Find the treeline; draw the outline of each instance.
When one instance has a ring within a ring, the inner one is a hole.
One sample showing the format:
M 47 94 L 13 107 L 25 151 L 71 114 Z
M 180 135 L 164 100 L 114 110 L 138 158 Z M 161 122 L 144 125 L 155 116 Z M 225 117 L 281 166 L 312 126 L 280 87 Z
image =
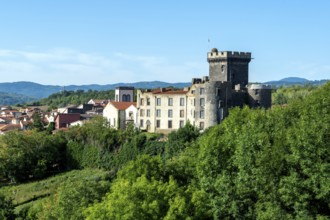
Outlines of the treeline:
M 70 104 L 77 105 L 81 104 L 86 103 L 91 99 L 106 100 L 110 100 L 108 99 L 114 100 L 115 93 L 114 90 L 103 90 L 105 91 L 90 90 L 86 91 L 82 90 L 72 91 L 68 91 L 64 90 L 64 91 L 52 94 L 47 98 L 36 101 L 30 104 L 32 104 L 38 106 L 43 105 L 50 106 L 54 108 L 57 107 L 61 107 L 66 106 Z
M 34 98 L 26 96 L 20 94 L 16 94 L 10 93 L 12 94 L 1 92 L 0 93 L 0 105 L 13 105 L 25 103 L 30 102 L 36 100 L 36 98 Z
M 43 169 L 37 167 L 44 163 L 36 159 L 27 167 L 36 171 L 22 172 L 28 178 L 41 178 L 39 170 L 44 170 L 46 175 L 55 169 L 92 168 L 101 168 L 112 172 L 114 178 L 82 180 L 81 184 L 64 182 L 57 192 L 38 203 L 33 204 L 22 211 L 12 215 L 10 203 L 6 199 L 7 215 L 25 219 L 326 219 L 330 217 L 330 95 L 330 82 L 312 92 L 302 100 L 292 101 L 289 106 L 274 108 L 269 110 L 242 108 L 232 109 L 229 116 L 220 124 L 209 129 L 202 134 L 193 126 L 188 124 L 183 128 L 170 134 L 165 142 L 163 137 L 139 132 L 131 128 L 125 131 L 118 131 L 102 126 L 105 122 L 101 119 L 73 129 L 66 133 L 59 133 L 48 138 L 54 138 L 53 143 L 58 142 L 65 162 L 45 157 L 44 161 L 51 160 L 53 165 Z M 29 151 L 30 147 L 24 148 L 23 142 L 13 141 L 9 143 L 5 136 L 0 141 L 1 150 L 0 154 L 9 156 L 0 160 L 20 164 L 13 149 L 20 148 Z M 11 166 L 1 169 L 1 179 L 11 179 L 8 170 Z M 42 145 L 38 145 L 42 155 L 48 155 L 42 150 Z M 13 166 L 13 171 L 21 168 Z M 26 140 L 33 145 L 33 140 Z
M 312 92 L 317 89 L 320 85 L 307 84 L 305 85 L 294 85 L 285 87 L 281 87 L 275 90 L 272 94 L 272 104 L 275 105 L 281 105 L 288 104 L 294 101 L 298 100 L 302 101 L 305 98 Z

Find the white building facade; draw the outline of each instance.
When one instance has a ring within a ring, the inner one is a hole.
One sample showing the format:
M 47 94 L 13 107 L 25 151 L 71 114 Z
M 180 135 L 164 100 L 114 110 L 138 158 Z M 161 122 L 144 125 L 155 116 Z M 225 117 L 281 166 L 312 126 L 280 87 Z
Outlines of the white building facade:
M 118 129 L 125 129 L 128 123 L 133 123 L 135 126 L 137 122 L 137 112 L 136 103 L 134 102 L 122 102 L 110 101 L 104 109 L 103 111 L 103 115 L 107 120 L 109 124 L 109 126 Z

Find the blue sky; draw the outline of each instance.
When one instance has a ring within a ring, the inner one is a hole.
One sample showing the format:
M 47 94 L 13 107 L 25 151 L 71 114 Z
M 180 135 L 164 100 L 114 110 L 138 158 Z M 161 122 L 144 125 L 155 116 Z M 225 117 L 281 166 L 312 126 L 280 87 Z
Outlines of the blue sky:
M 203 1 L 169 0 L 165 1 L 129 0 L 124 1 L 98 0 L 59 0 L 53 1 L 31 0 L 15 0 L 0 2 L 0 82 L 31 81 L 43 84 L 58 85 L 81 84 L 110 84 L 120 82 L 130 82 L 159 80 L 169 82 L 188 82 L 194 77 L 201 77 L 208 74 L 207 52 L 213 47 L 223 50 L 252 52 L 253 59 L 250 64 L 250 81 L 263 82 L 293 76 L 316 80 L 330 78 L 330 1 L 324 0 L 309 1 L 305 0 L 275 1 L 240 0 L 232 1 L 225 0 Z

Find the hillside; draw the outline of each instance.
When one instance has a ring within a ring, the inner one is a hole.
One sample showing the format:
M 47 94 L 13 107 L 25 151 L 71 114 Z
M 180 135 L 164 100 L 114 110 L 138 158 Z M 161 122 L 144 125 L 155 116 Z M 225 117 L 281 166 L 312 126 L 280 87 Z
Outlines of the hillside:
M 0 83 L 0 92 L 23 94 L 27 96 L 34 97 L 39 99 L 41 98 L 45 98 L 54 93 L 61 92 L 59 91 L 65 90 L 70 91 L 83 90 L 87 91 L 88 90 L 113 90 L 119 86 L 132 86 L 136 88 L 150 88 L 167 87 L 171 86 L 179 88 L 182 88 L 191 84 L 189 83 L 170 83 L 158 81 L 145 82 L 127 83 L 121 83 L 101 85 L 96 84 L 84 85 L 70 85 L 66 86 L 50 85 L 43 85 L 36 83 L 31 82 L 27 82 L 21 81 L 23 82 L 4 83 Z
M 273 86 L 276 87 L 286 86 L 297 85 L 304 85 L 308 84 L 313 85 L 321 85 L 325 84 L 328 80 L 308 80 L 304 78 L 294 77 L 289 77 L 276 81 L 272 81 L 264 82 L 264 84 L 268 84 Z
M 0 92 L 0 105 L 11 105 L 20 104 L 28 102 L 31 102 L 37 100 L 36 98 L 31 97 L 20 94 L 10 93 Z
M 308 93 L 303 99 L 292 100 L 288 107 L 280 107 L 267 110 L 262 109 L 238 108 L 233 109 L 228 117 L 220 124 L 212 127 L 203 133 L 189 124 L 169 134 L 166 140 L 155 134 L 151 135 L 133 129 L 119 130 L 104 126 L 105 120 L 97 117 L 80 127 L 74 127 L 67 131 L 51 134 L 36 131 L 24 132 L 13 132 L 0 136 L 0 185 L 0 211 L 0 217 L 23 219 L 214 219 L 257 219 L 328 219 L 330 213 L 329 164 L 330 82 Z M 68 171 L 73 169 L 81 170 L 64 173 L 47 179 L 57 173 Z
M 188 82 L 170 83 L 158 81 L 145 81 L 133 83 L 121 83 L 101 85 L 96 84 L 84 85 L 69 85 L 65 86 L 51 85 L 44 85 L 32 82 L 21 81 L 21 82 L 4 83 L 0 83 L 0 92 L 6 93 L 9 95 L 4 99 L 0 99 L 0 104 L 20 104 L 26 101 L 33 101 L 37 99 L 47 98 L 50 95 L 64 90 L 69 91 L 73 91 L 82 90 L 86 91 L 91 90 L 103 91 L 104 90 L 113 90 L 119 86 L 132 86 L 136 88 L 150 88 L 148 89 L 163 87 L 172 87 L 181 88 L 186 87 L 192 84 Z M 268 84 L 275 87 L 295 85 L 304 85 L 308 84 L 315 85 L 322 85 L 329 80 L 308 80 L 303 78 L 295 77 L 289 77 L 276 81 L 272 81 L 264 82 L 264 84 Z M 17 95 L 22 95 L 24 96 L 17 100 Z

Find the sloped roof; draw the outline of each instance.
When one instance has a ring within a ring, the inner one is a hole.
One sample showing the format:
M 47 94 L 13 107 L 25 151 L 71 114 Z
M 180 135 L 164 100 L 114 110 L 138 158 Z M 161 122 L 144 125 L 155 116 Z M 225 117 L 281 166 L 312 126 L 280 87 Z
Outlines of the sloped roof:
M 19 129 L 22 127 L 18 124 L 5 124 L 7 125 L 0 126 L 0 131 L 7 131 L 12 130 Z
M 136 106 L 136 102 L 120 102 L 112 101 L 110 102 L 116 109 L 121 110 L 126 110 L 129 106 L 133 105 Z
M 157 88 L 159 89 L 155 89 L 151 91 L 153 95 L 154 94 L 185 94 L 189 91 L 182 90 L 184 89 L 176 90 L 175 90 L 171 88 Z

